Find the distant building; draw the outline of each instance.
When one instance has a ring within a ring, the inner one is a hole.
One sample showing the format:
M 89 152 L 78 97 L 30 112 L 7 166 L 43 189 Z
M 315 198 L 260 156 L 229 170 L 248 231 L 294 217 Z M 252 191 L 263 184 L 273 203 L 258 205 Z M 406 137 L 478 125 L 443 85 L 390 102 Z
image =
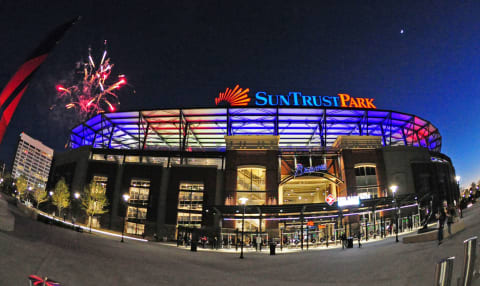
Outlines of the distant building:
M 46 146 L 41 142 L 32 138 L 26 134 L 22 132 L 20 138 L 17 149 L 12 170 L 12 175 L 16 178 L 23 175 L 27 178 L 28 186 L 34 188 L 39 188 L 45 189 L 48 178 L 54 152 L 53 149 Z

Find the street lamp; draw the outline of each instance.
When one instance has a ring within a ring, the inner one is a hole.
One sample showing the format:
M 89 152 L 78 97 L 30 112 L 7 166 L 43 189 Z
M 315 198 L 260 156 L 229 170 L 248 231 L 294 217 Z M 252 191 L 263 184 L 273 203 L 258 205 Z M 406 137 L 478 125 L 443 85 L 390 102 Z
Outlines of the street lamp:
M 241 252 L 240 259 L 242 259 L 244 258 L 243 254 L 244 236 L 244 222 L 246 206 L 246 202 L 248 201 L 248 198 L 243 197 L 239 199 L 240 201 L 243 206 L 242 226 L 242 231 L 241 248 Z
M 79 192 L 75 192 L 74 195 L 74 197 L 77 201 L 80 197 L 80 193 Z M 76 216 L 76 208 L 74 209 L 72 209 L 73 214 L 71 214 Z M 72 222 L 73 226 L 75 223 L 75 219 L 73 215 L 72 217 Z M 76 202 L 75 205 L 72 206 L 76 206 Z
M 460 197 L 460 181 L 461 177 L 457 175 L 455 178 L 456 182 L 457 182 L 457 186 L 459 194 Z M 460 211 L 460 218 L 463 218 L 462 206 L 463 205 L 459 202 L 464 200 L 461 197 L 458 201 L 459 204 L 458 204 Z
M 127 213 L 127 209 L 125 207 L 125 210 L 123 222 L 122 235 L 121 241 L 123 244 L 124 240 L 124 233 L 126 217 Z M 123 195 L 123 199 L 125 204 L 129 201 L 130 195 L 126 193 L 124 194 Z
M 394 199 L 395 218 L 395 222 L 396 228 L 395 232 L 396 234 L 396 240 L 397 244 L 399 242 L 398 237 L 398 222 L 397 205 L 396 196 L 396 192 L 398 188 L 398 186 L 397 185 L 393 185 L 391 186 L 390 187 L 391 192 L 392 191 Z

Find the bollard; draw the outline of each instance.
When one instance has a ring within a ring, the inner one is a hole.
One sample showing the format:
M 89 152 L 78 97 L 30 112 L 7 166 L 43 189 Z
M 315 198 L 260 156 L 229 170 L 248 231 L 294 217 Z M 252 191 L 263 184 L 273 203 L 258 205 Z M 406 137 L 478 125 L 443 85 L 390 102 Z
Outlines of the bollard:
M 475 268 L 476 252 L 476 248 L 477 238 L 476 236 L 468 239 L 464 241 L 464 258 L 462 283 L 460 285 L 466 286 L 470 286 L 472 282 Z
M 452 275 L 453 269 L 453 265 L 455 257 L 448 257 L 450 258 L 443 259 L 436 264 L 435 275 L 435 281 L 434 285 L 437 286 L 450 286 L 451 284 Z

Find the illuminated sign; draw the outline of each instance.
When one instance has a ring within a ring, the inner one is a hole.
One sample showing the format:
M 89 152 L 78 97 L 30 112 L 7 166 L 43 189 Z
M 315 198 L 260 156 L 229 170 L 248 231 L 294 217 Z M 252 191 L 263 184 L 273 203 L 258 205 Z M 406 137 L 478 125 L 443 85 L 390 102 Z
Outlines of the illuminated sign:
M 374 98 L 353 97 L 348 94 L 340 94 L 331 96 L 309 95 L 305 95 L 300 92 L 288 92 L 288 94 L 279 94 L 273 95 L 263 91 L 259 91 L 255 93 L 255 97 L 253 103 L 256 106 L 290 106 L 313 107 L 334 107 L 353 108 L 376 109 L 376 106 L 373 104 Z M 220 92 L 218 97 L 215 98 L 215 105 L 241 106 L 248 106 L 252 101 L 248 94 L 250 90 L 249 88 L 243 89 L 236 85 L 233 89 L 227 88 L 224 92 Z
M 313 173 L 315 172 L 326 171 L 326 165 L 320 165 L 308 167 L 303 167 L 303 165 L 301 164 L 297 164 L 294 177 L 295 176 L 301 176 L 305 174 Z
M 337 202 L 339 207 L 348 206 L 353 206 L 358 205 L 360 204 L 360 200 L 359 196 L 351 196 L 349 197 L 339 197 L 337 198 Z
M 216 105 L 222 104 L 226 104 L 230 106 L 247 106 L 248 104 L 251 100 L 248 96 L 249 88 L 243 89 L 238 86 L 240 85 L 236 85 L 233 89 L 227 88 L 225 92 L 220 92 L 218 97 L 215 100 Z
M 330 194 L 325 198 L 327 199 L 325 199 L 328 205 L 332 206 L 335 201 L 335 199 L 333 195 L 331 194 Z
M 302 95 L 302 92 L 289 92 L 288 95 L 276 95 L 266 94 L 268 92 L 260 91 L 255 94 L 255 105 L 260 106 L 292 106 L 315 107 L 349 107 L 371 109 L 376 109 L 376 107 L 373 103 L 374 98 L 359 98 L 353 97 L 347 94 L 339 94 L 335 96 Z

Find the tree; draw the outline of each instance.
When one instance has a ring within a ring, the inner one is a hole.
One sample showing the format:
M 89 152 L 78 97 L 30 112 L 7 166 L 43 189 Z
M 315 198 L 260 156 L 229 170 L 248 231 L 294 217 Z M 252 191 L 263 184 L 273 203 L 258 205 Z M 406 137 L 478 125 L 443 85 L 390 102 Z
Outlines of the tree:
M 38 188 L 34 190 L 33 195 L 34 198 L 36 202 L 36 207 L 38 210 L 39 204 L 40 204 L 48 200 L 47 193 L 47 191 L 43 189 L 39 188 Z
M 2 184 L 1 182 L 0 187 L 2 191 L 3 192 L 9 195 L 13 196 L 15 191 L 15 179 L 8 173 L 6 173 L 2 179 L 3 179 Z
M 59 212 L 59 216 L 61 216 L 61 213 L 63 209 L 68 207 L 70 204 L 70 195 L 69 190 L 64 178 L 61 178 L 57 183 L 54 190 L 52 197 L 52 202 L 57 208 Z
M 92 217 L 96 215 L 106 213 L 109 211 L 106 208 L 109 204 L 106 196 L 104 187 L 100 185 L 95 183 L 92 181 L 83 192 L 81 200 L 82 200 L 82 207 L 85 211 L 89 219 L 88 223 L 91 232 Z
M 26 180 L 25 176 L 22 175 L 16 179 L 16 182 L 15 182 L 19 197 L 22 199 L 25 199 L 26 192 L 28 185 L 27 178 Z

